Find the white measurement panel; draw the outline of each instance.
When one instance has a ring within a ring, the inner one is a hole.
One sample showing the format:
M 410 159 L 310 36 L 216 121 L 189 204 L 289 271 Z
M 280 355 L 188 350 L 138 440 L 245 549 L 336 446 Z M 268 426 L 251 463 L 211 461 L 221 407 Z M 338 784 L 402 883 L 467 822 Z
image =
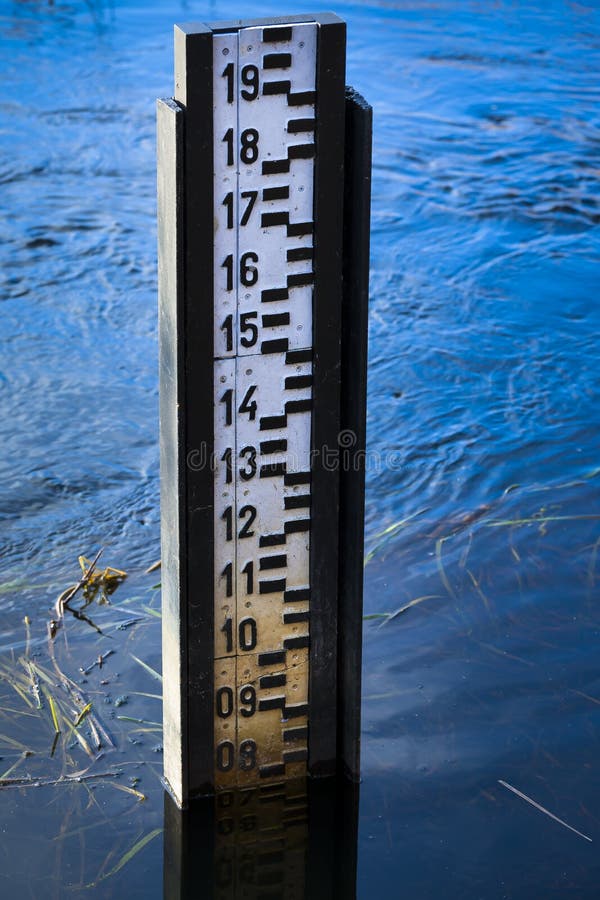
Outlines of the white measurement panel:
M 306 770 L 307 746 L 311 464 L 313 233 L 315 105 L 317 23 L 249 28 L 213 36 L 214 214 L 214 487 L 215 783 L 220 788 L 272 778 L 301 776 Z

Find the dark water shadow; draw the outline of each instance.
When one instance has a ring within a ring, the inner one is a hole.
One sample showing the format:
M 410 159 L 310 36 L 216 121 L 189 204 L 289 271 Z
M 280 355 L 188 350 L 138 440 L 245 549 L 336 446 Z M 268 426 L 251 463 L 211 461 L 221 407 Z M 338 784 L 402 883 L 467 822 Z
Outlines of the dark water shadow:
M 201 896 L 206 899 L 255 900 L 355 900 L 356 880 L 359 786 L 333 780 L 309 781 L 302 779 L 279 784 L 220 793 L 217 797 L 198 800 L 186 811 L 180 811 L 167 792 L 164 799 L 164 900 L 190 900 Z

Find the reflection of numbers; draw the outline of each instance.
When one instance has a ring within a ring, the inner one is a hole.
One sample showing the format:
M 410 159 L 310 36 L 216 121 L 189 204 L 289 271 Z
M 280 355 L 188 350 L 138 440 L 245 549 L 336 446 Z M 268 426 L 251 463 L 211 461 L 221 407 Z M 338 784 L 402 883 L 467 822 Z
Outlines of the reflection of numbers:
M 247 855 L 242 856 L 240 863 L 238 865 L 238 872 L 237 872 L 239 881 L 245 884 L 256 884 L 256 873 L 255 871 L 256 863 L 254 855 L 247 854 Z M 240 830 L 254 830 L 255 824 L 253 824 L 252 829 L 245 828 L 242 826 L 242 822 L 251 817 L 254 823 L 256 820 L 254 816 L 250 817 L 246 816 L 240 822 Z
M 219 808 L 224 809 L 232 807 L 234 804 L 234 794 L 229 791 L 222 791 L 217 796 L 217 804 Z
M 227 835 L 232 833 L 234 829 L 234 821 L 230 818 L 220 820 L 218 827 L 219 834 Z
M 231 859 L 220 858 L 215 865 L 215 881 L 218 886 L 222 888 L 229 886 L 233 881 L 233 863 Z M 228 833 L 221 830 L 221 825 L 222 823 L 219 823 L 219 831 L 222 833 Z M 229 822 L 230 820 L 224 820 Z
M 240 831 L 250 831 L 255 830 L 257 824 L 257 820 L 255 815 L 245 815 L 240 820 Z

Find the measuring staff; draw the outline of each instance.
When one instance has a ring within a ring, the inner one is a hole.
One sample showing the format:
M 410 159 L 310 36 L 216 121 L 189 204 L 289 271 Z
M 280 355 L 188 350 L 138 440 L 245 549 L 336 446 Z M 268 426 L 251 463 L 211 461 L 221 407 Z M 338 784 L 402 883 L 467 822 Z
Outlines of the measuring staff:
M 369 106 L 345 86 L 345 25 L 335 15 L 175 27 L 176 98 L 158 103 L 160 352 L 161 356 L 161 484 L 165 778 L 179 803 L 216 791 L 340 771 L 358 778 L 359 749 L 366 353 L 371 122 Z

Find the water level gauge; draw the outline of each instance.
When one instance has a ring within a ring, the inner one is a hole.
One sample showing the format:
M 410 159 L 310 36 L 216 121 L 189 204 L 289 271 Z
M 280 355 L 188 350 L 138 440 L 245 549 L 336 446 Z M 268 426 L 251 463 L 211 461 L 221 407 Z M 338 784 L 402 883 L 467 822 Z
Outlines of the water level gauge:
M 339 771 L 358 774 L 366 339 L 370 158 L 370 110 L 358 95 L 345 89 L 345 25 L 332 14 L 313 17 L 176 27 L 176 93 L 173 101 L 159 101 L 159 252 L 161 380 L 161 466 L 165 776 L 180 804 L 198 794 Z

